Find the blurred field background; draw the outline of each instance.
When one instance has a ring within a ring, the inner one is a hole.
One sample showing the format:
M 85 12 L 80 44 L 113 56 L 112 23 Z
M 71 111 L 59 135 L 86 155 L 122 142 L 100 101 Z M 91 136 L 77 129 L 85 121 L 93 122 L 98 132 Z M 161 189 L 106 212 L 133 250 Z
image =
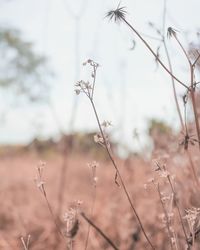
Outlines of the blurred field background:
M 47 0 L 43 1 L 23 0 L 0 0 L 0 132 L 0 194 L 1 198 L 0 217 L 0 249 L 44 250 L 79 249 L 119 249 L 123 250 L 144 249 L 151 249 L 131 208 L 108 154 L 93 111 L 86 96 L 75 94 L 75 84 L 82 79 L 88 79 L 91 75 L 90 67 L 82 65 L 90 58 L 99 64 L 95 85 L 94 100 L 101 122 L 112 124 L 105 131 L 115 160 L 131 198 L 149 238 L 156 249 L 200 249 L 199 236 L 200 229 L 199 168 L 200 161 L 198 132 L 196 124 L 200 114 L 199 73 L 199 60 L 195 62 L 195 78 L 191 88 L 186 89 L 176 83 L 176 95 L 182 117 L 182 124 L 179 119 L 171 79 L 158 65 L 158 57 L 167 65 L 167 58 L 163 45 L 163 40 L 167 35 L 167 27 L 173 27 L 191 61 L 199 57 L 199 10 L 200 4 L 197 0 L 187 1 L 166 1 L 154 0 L 149 2 L 143 1 L 122 1 L 121 6 L 126 6 L 127 18 L 158 54 L 156 58 L 152 57 L 137 37 L 122 23 L 116 24 L 105 18 L 107 12 L 119 5 L 116 1 Z M 174 39 L 166 40 L 174 73 L 185 83 L 189 84 L 191 76 L 185 56 Z M 84 219 L 83 213 L 115 244 L 115 248 L 94 227 Z M 194 89 L 196 102 L 196 120 L 194 110 L 193 100 L 190 94 Z

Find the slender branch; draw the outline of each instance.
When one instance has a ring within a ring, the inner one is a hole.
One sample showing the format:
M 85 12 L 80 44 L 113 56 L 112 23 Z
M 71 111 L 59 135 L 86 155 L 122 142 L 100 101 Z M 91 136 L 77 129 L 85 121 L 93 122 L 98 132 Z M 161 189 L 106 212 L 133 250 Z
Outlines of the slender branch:
M 119 249 L 106 234 L 96 225 L 82 212 L 80 213 L 81 215 L 85 220 L 86 221 L 102 236 L 113 249 L 118 250 L 119 250 Z
M 190 68 L 191 72 L 191 86 L 190 93 L 192 101 L 193 110 L 195 119 L 195 122 L 197 134 L 199 145 L 199 151 L 200 149 L 200 128 L 199 121 L 198 117 L 197 106 L 195 98 L 195 94 L 194 81 L 194 69 L 192 65 L 191 66 Z
M 87 236 L 86 237 L 85 248 L 83 249 L 87 250 L 89 238 L 90 232 L 90 223 L 88 226 Z M 96 198 L 96 193 L 95 191 L 94 197 L 92 202 L 91 213 L 91 217 L 93 215 L 93 211 Z
M 63 239 L 64 237 L 64 236 L 62 232 L 61 231 L 56 219 L 50 204 L 46 195 L 44 195 L 48 208 L 50 213 L 52 217 L 56 228 L 59 234 Z
M 130 195 L 127 189 L 120 172 L 117 166 L 113 157 L 112 156 L 107 144 L 106 137 L 105 139 L 104 133 L 101 126 L 99 118 L 97 113 L 96 108 L 92 99 L 90 97 L 89 101 L 90 100 L 98 125 L 100 132 L 104 142 L 105 148 L 110 159 L 114 167 L 119 178 L 123 189 L 130 205 L 135 215 L 143 233 L 147 241 L 153 250 L 154 249 L 155 249 L 146 233 L 142 223 L 138 214 L 130 197 Z
M 178 101 L 176 90 L 175 82 L 173 77 L 171 75 L 171 78 L 173 90 L 174 97 L 175 101 L 178 114 L 182 129 L 184 129 L 184 124 L 183 119 L 181 113 L 180 107 Z M 171 62 L 169 55 L 169 54 L 166 43 L 165 38 L 163 41 L 164 47 L 168 62 L 169 68 L 171 73 L 173 74 L 173 70 Z
M 163 13 L 163 18 L 162 35 L 162 39 L 166 56 L 167 58 L 168 63 L 170 72 L 173 74 L 173 70 L 171 61 L 168 50 L 165 37 L 165 33 L 166 23 L 166 19 L 167 7 L 166 0 L 164 0 Z M 181 114 L 180 107 L 178 101 L 176 89 L 175 82 L 174 78 L 171 76 L 172 85 L 173 89 L 173 91 L 176 107 L 178 114 L 182 129 L 183 130 L 184 130 L 184 126 L 183 119 Z
M 183 131 L 185 126 L 186 132 L 187 133 L 186 113 L 186 106 L 185 109 L 185 124 L 184 126 L 183 118 L 181 114 L 180 107 L 178 101 L 175 84 L 174 78 L 172 76 L 171 78 L 173 89 L 174 97 L 178 114 L 182 129 Z M 169 68 L 173 75 L 173 70 L 172 66 L 171 61 L 168 50 L 165 37 L 164 34 L 166 18 L 166 0 L 164 0 L 163 17 L 163 41 L 164 47 L 168 62 Z M 199 184 L 198 178 L 196 173 L 194 163 L 193 163 L 191 155 L 189 151 L 187 149 L 187 157 L 188 157 L 192 172 L 196 183 Z M 199 55 L 193 64 L 194 65 L 195 65 L 199 58 L 200 54 Z M 188 60 L 188 58 L 187 54 L 184 48 L 182 47 L 183 50 Z M 179 45 L 181 45 L 180 42 Z M 189 59 L 188 61 L 190 61 Z
M 95 84 L 96 80 L 95 82 L 96 77 L 96 73 L 97 69 L 98 66 L 93 65 L 95 66 L 93 66 L 93 71 L 92 75 L 93 79 L 92 88 L 91 98 L 93 99 L 94 92 L 95 86 Z
M 200 57 L 200 54 L 197 50 L 198 56 L 195 60 L 192 65 L 194 67 L 198 61 Z
M 153 55 L 159 63 L 165 70 L 169 75 L 170 75 L 178 82 L 187 89 L 189 90 L 189 87 L 180 80 L 175 76 L 171 73 L 171 72 L 164 64 L 157 56 L 156 54 L 151 47 L 146 41 L 132 25 L 123 17 L 121 19 L 129 26 L 132 31 L 136 34 L 149 50 Z
M 92 218 L 94 210 L 96 200 L 97 192 L 97 187 L 95 182 L 92 198 L 91 211 L 90 213 Z M 89 238 L 90 232 L 90 225 L 89 223 L 88 228 L 86 239 L 84 250 L 87 250 Z
M 109 146 L 100 122 L 96 108 L 93 100 L 93 96 L 96 78 L 96 74 L 97 73 L 93 72 L 91 77 L 94 77 L 92 85 L 88 82 L 84 82 L 83 80 L 79 81 L 75 84 L 76 89 L 75 90 L 77 94 L 84 93 L 88 97 L 93 109 L 95 117 L 96 118 L 99 129 L 101 136 L 101 140 L 100 142 L 104 147 L 107 153 L 112 164 L 116 171 L 115 180 L 116 184 L 120 185 L 119 184 L 117 180 L 117 176 L 121 182 L 122 188 L 129 203 L 138 222 L 145 237 L 151 248 L 151 249 L 155 249 L 145 231 L 142 223 L 134 205 L 131 199 L 131 197 L 129 193 L 123 180 L 122 176 L 116 163 L 113 157 Z M 93 69 L 93 71 L 97 69 L 93 66 L 97 66 L 99 65 L 90 59 L 88 59 L 84 64 L 84 65 L 88 64 L 93 67 Z
M 188 62 L 191 67 L 192 65 L 191 61 L 185 49 L 182 44 L 177 37 L 178 36 L 174 33 L 172 33 L 175 39 L 181 48 L 186 57 Z
M 165 206 L 163 202 L 161 193 L 160 188 L 159 182 L 157 185 L 157 191 L 159 195 L 159 197 L 162 207 L 165 217 L 166 221 L 166 225 L 168 233 L 169 240 L 170 242 L 170 246 L 172 250 L 173 250 L 173 247 L 171 239 L 170 227 L 170 223 L 169 219 Z
M 180 210 L 177 200 L 176 195 L 176 193 L 172 184 L 170 176 L 168 174 L 167 178 L 171 188 L 174 198 L 175 206 L 176 206 L 179 217 L 180 222 L 183 230 L 186 242 L 187 242 L 187 236 L 183 221 Z
M 153 40 L 160 41 L 160 42 L 163 40 L 157 37 L 152 36 L 144 33 L 139 33 L 144 37 L 145 37 L 149 38 Z
M 198 186 L 199 186 L 199 181 L 195 168 L 194 163 L 192 159 L 192 157 L 188 148 L 186 151 L 189 161 L 191 168 L 194 178 L 195 181 Z
M 192 101 L 193 110 L 194 114 L 195 120 L 196 129 L 199 143 L 199 151 L 200 149 L 200 127 L 198 117 L 197 106 L 195 98 L 195 94 L 194 79 L 194 64 L 192 64 L 190 59 L 186 51 L 181 43 L 177 37 L 176 33 L 174 32 L 171 33 L 181 48 L 187 59 L 190 67 L 190 87 L 189 89 Z

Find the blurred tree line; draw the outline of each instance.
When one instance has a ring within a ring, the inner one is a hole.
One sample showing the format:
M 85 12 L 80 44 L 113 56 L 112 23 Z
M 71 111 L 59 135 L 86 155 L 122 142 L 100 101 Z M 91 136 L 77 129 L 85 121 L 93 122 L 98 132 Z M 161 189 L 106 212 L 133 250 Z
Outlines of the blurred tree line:
M 0 27 L 0 55 L 1 59 L 0 64 L 0 86 L 1 90 L 8 91 L 14 95 L 14 98 L 18 98 L 18 97 L 23 95 L 28 101 L 37 101 L 46 99 L 48 95 L 49 86 L 48 82 L 48 78 L 51 74 L 47 66 L 47 61 L 45 57 L 40 55 L 35 52 L 32 43 L 23 39 L 21 34 L 19 30 L 8 27 Z

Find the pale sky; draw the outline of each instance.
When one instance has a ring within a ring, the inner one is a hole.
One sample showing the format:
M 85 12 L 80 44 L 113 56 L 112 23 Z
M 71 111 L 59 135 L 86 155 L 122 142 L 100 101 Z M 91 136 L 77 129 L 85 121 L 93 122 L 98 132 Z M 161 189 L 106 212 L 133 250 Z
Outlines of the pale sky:
M 74 96 L 74 83 L 85 76 L 85 69 L 81 64 L 89 58 L 99 63 L 101 66 L 97 75 L 97 85 L 95 95 L 96 104 L 101 120 L 110 120 L 114 126 L 110 129 L 118 140 L 132 148 L 136 147 L 133 141 L 133 130 L 136 128 L 143 138 L 149 117 L 154 117 L 163 119 L 176 127 L 178 122 L 171 85 L 170 76 L 160 68 L 156 69 L 156 65 L 152 56 L 144 46 L 123 23 L 118 25 L 104 18 L 107 11 L 116 7 L 119 1 L 113 0 L 76 0 L 72 1 L 66 0 L 12 0 L 8 1 L 0 1 L 0 24 L 14 27 L 22 32 L 24 39 L 31 41 L 35 44 L 35 51 L 48 57 L 51 68 L 55 73 L 51 97 L 54 112 L 62 129 L 69 131 L 69 125 L 72 114 L 74 98 L 78 98 L 78 106 L 75 123 L 73 127 L 75 131 L 81 130 L 86 131 L 97 128 L 96 122 L 87 98 L 83 96 Z M 46 105 L 10 107 L 5 107 L 5 97 L 1 97 L 1 105 L 0 112 L 6 115 L 0 126 L 0 143 L 18 143 L 27 142 L 37 135 L 45 137 L 58 135 L 58 125 L 52 115 L 52 110 Z M 200 0 L 167 0 L 167 12 L 166 27 L 170 26 L 180 31 L 179 36 L 185 46 L 195 39 L 195 33 L 200 26 L 199 10 Z M 149 21 L 153 22 L 158 28 L 162 27 L 163 0 L 123 0 L 120 5 L 127 7 L 127 19 L 139 32 L 154 36 L 158 36 L 148 25 Z M 187 62 L 175 41 L 169 40 L 168 45 L 175 72 L 178 77 L 184 81 L 188 81 L 189 75 Z M 157 41 L 146 38 L 155 50 L 158 45 Z M 132 38 L 137 42 L 134 50 L 129 50 L 132 46 Z M 177 84 L 181 103 L 181 93 L 185 90 Z M 161 50 L 163 60 L 166 61 L 164 51 Z

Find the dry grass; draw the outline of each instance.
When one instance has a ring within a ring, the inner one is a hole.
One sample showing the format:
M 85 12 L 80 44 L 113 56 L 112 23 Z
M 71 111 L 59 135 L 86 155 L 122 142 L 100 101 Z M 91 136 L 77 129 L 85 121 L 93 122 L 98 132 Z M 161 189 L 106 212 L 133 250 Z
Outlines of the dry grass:
M 2 179 L 0 186 L 1 190 L 1 199 L 2 201 L 0 218 L 1 222 L 1 247 L 5 247 L 5 249 L 21 249 L 22 245 L 20 239 L 21 236 L 31 235 L 30 249 L 52 249 L 57 231 L 48 210 L 44 200 L 34 183 L 34 177 L 36 173 L 36 166 L 40 157 L 29 154 L 12 157 L 14 158 L 6 157 L 0 160 L 1 167 L 0 172 Z M 93 218 L 110 236 L 118 244 L 125 247 L 122 249 L 129 249 L 125 246 L 132 243 L 131 234 L 135 233 L 139 230 L 137 225 L 132 217 L 131 212 L 127 205 L 126 199 L 121 194 L 121 190 L 114 182 L 114 174 L 109 162 L 101 163 L 97 171 L 98 178 L 97 191 L 97 197 L 95 205 Z M 89 215 L 92 193 L 91 173 L 86 163 L 93 161 L 89 156 L 71 156 L 68 160 L 68 166 L 65 190 L 65 201 L 62 208 L 61 218 L 68 209 L 73 201 L 78 200 L 83 200 L 81 207 Z M 122 171 L 127 181 L 129 187 L 134 195 L 137 202 L 139 211 L 142 216 L 146 213 L 146 208 L 152 204 L 153 195 L 151 201 L 143 186 L 147 179 L 148 173 L 150 174 L 150 167 L 144 162 L 140 160 L 133 160 L 134 164 L 128 168 L 124 167 Z M 56 211 L 58 204 L 58 183 L 62 157 L 55 155 L 46 160 L 47 164 L 45 171 L 45 183 L 47 194 L 53 210 Z M 78 234 L 75 240 L 75 249 L 82 249 L 85 240 L 87 224 L 81 220 Z M 95 246 L 100 249 L 105 242 L 91 229 L 88 249 L 94 249 Z M 156 215 L 156 209 L 152 209 L 152 213 L 145 218 L 145 223 L 149 227 L 154 220 Z M 60 247 L 61 250 L 66 243 L 63 242 Z
M 1 177 L 0 192 L 2 202 L 1 207 L 0 221 L 1 226 L 0 231 L 0 245 L 1 249 L 22 249 L 21 236 L 26 237 L 30 234 L 31 236 L 29 249 L 66 249 L 66 241 L 61 238 L 57 237 L 58 233 L 42 195 L 38 190 L 34 182 L 34 177 L 36 173 L 36 167 L 40 158 L 39 156 L 29 153 L 9 157 L 5 157 L 0 160 L 0 173 Z M 97 170 L 98 180 L 96 190 L 96 199 L 92 219 L 109 237 L 120 249 L 143 249 L 147 247 L 147 244 L 127 202 L 126 198 L 123 194 L 123 190 L 116 185 L 114 180 L 115 172 L 112 168 L 109 162 L 102 162 Z M 169 240 L 161 218 L 163 213 L 159 197 L 154 185 L 152 185 L 152 176 L 157 176 L 157 172 L 154 172 L 151 163 L 138 158 L 129 159 L 128 165 L 123 161 L 117 158 L 117 162 L 121 167 L 121 171 L 128 188 L 135 201 L 135 205 L 147 232 L 156 248 L 161 249 L 169 249 Z M 88 155 L 71 155 L 68 159 L 68 166 L 64 193 L 65 197 L 61 213 L 59 216 L 63 222 L 62 216 L 73 204 L 76 200 L 82 200 L 81 210 L 90 216 L 90 211 L 92 200 L 93 187 L 91 177 L 91 171 L 86 164 L 94 160 Z M 183 208 L 195 207 L 199 207 L 198 193 L 198 189 L 193 183 L 186 159 L 183 154 L 181 157 L 175 156 L 167 160 L 168 171 L 176 175 L 176 184 L 175 186 L 182 213 L 184 213 Z M 55 212 L 59 204 L 58 193 L 62 157 L 56 154 L 43 159 L 47 162 L 44 173 L 45 186 L 49 201 L 54 212 Z M 91 227 L 87 249 L 111 249 L 107 242 Z M 80 217 L 80 222 L 78 231 L 73 241 L 73 249 L 83 249 L 87 234 L 87 223 Z M 181 227 L 175 209 L 171 208 L 175 212 L 173 227 L 181 239 L 182 236 Z M 164 192 L 167 197 L 171 192 L 165 182 L 165 178 L 159 177 L 162 193 Z M 60 227 L 63 232 L 66 226 L 62 222 Z M 185 164 L 180 167 L 180 162 L 185 160 Z M 147 183 L 147 189 L 143 188 L 145 183 Z

